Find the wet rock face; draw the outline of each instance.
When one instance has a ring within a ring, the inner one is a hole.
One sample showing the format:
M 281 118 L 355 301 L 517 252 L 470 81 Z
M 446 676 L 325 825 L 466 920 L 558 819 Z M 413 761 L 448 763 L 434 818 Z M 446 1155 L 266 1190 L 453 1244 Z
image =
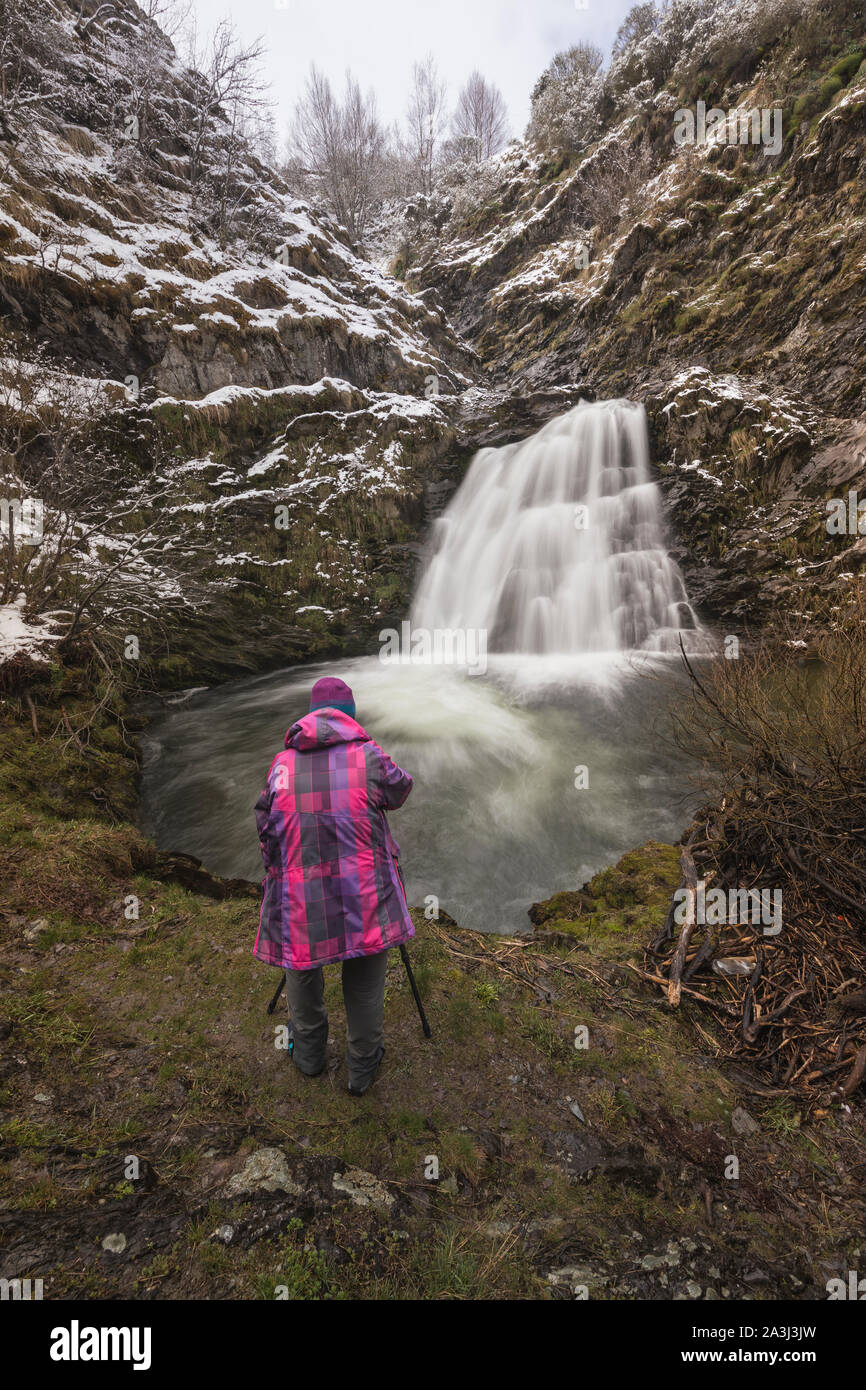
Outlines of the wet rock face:
M 341 320 L 315 322 L 305 319 L 279 326 L 276 333 L 235 333 L 224 338 L 205 331 L 170 338 L 161 357 L 155 362 L 149 379 L 160 393 L 183 399 L 196 399 L 227 386 L 247 386 L 273 390 L 288 381 L 310 385 L 329 375 L 346 378 L 361 387 L 380 387 L 386 384 L 395 391 L 423 394 L 426 377 L 437 368 L 432 360 L 425 365 L 408 363 L 383 332 L 379 341 L 348 335 Z
M 672 552 L 683 570 L 690 598 L 709 621 L 725 619 L 739 623 L 762 624 L 799 589 L 796 554 L 790 546 L 791 531 L 817 516 L 816 502 L 806 496 L 803 481 L 821 424 L 801 399 L 762 389 L 736 375 L 718 376 L 701 367 L 652 386 L 646 402 L 654 453 L 670 521 Z
M 561 386 L 540 382 L 537 389 L 525 382 L 515 387 L 505 382 L 493 388 L 474 387 L 463 393 L 458 402 L 455 420 L 458 444 L 474 452 L 482 448 L 499 447 L 534 434 L 548 421 L 572 408 L 585 394 L 576 383 Z
M 805 146 L 795 166 L 795 179 L 797 188 L 802 194 L 831 193 L 852 180 L 862 180 L 866 162 L 864 143 L 866 136 L 866 106 L 852 94 L 852 100 L 843 99 L 833 113 L 832 118 L 819 121 L 811 143 Z
M 71 29 L 58 36 L 58 91 L 34 113 L 27 141 L 9 147 L 0 196 L 0 295 L 29 369 L 56 372 L 59 397 L 71 401 L 87 377 L 105 383 L 105 414 L 97 422 L 128 470 L 117 489 L 124 491 L 165 463 L 173 549 L 182 561 L 201 547 L 203 565 L 177 581 L 167 622 L 177 617 L 160 684 L 176 685 L 364 646 L 394 609 L 406 611 L 414 542 L 424 518 L 424 493 L 453 442 L 447 412 L 477 370 L 474 352 L 460 341 L 432 296 L 418 297 L 366 260 L 327 215 L 292 196 L 276 171 L 263 166 L 249 150 L 239 150 L 237 172 L 250 198 L 249 216 L 214 231 L 198 202 L 186 140 L 197 79 L 177 62 L 168 39 L 153 50 L 154 126 L 140 148 L 118 139 L 114 108 L 120 49 L 95 47 Z M 130 11 L 126 34 L 135 33 L 139 18 Z M 274 513 L 282 503 L 286 525 L 279 530 Z

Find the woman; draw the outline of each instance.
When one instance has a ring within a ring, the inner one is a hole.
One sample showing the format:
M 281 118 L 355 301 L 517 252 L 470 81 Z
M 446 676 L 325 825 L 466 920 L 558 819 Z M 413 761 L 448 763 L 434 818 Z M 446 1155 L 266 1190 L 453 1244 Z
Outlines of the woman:
M 292 1058 L 301 1071 L 313 1077 L 325 1070 L 328 1018 L 324 1005 L 322 964 L 342 961 L 342 985 L 347 1017 L 349 1092 L 360 1096 L 370 1088 L 384 1054 L 383 1021 L 386 951 L 415 935 L 397 866 L 399 853 L 384 812 L 402 806 L 413 786 L 412 777 L 394 764 L 357 721 L 353 691 L 339 679 L 327 677 L 313 685 L 309 712 L 288 730 L 284 750 L 274 759 L 255 811 L 266 875 L 255 953 L 258 959 L 286 970 L 287 993 L 293 1028 Z

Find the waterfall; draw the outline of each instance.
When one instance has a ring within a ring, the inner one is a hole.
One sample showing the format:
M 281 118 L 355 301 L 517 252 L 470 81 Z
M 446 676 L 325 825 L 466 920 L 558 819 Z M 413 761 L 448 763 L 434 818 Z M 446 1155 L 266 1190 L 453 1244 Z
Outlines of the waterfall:
M 593 404 L 582 402 L 523 442 L 480 450 L 442 517 L 435 521 L 428 560 L 412 607 L 412 626 L 423 630 L 482 630 L 491 651 L 547 654 L 626 650 L 664 651 L 676 648 L 680 634 L 688 630 L 699 643 L 704 635 L 688 602 L 682 575 L 665 548 L 660 492 L 650 475 L 647 425 L 644 407 L 622 400 Z

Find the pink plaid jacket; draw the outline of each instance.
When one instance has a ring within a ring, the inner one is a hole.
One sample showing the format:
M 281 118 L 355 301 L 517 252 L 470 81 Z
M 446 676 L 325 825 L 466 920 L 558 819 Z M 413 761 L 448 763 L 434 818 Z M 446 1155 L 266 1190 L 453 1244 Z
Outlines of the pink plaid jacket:
M 395 864 L 399 851 L 384 813 L 403 804 L 411 791 L 413 779 L 393 762 L 354 719 L 337 709 L 319 709 L 303 717 L 287 731 L 284 750 L 274 760 L 255 810 L 265 873 L 263 897 L 254 955 L 265 963 L 294 970 L 310 969 L 324 963 L 373 954 L 409 940 L 415 934 Z

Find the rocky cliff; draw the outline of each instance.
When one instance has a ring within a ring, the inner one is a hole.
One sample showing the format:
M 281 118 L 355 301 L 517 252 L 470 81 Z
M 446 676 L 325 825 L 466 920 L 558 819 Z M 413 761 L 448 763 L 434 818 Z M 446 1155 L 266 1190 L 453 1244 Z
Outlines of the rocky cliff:
M 807 61 L 784 27 L 742 67 L 713 52 L 688 81 L 675 79 L 614 116 L 589 152 L 554 158 L 524 144 L 513 145 L 498 159 L 492 191 L 469 215 L 435 226 L 413 208 L 403 255 L 413 289 L 434 288 L 457 327 L 477 347 L 491 387 L 512 397 L 565 386 L 594 398 L 624 396 L 647 403 L 656 461 L 671 507 L 675 551 L 704 614 L 721 622 L 759 626 L 792 612 L 808 613 L 820 594 L 840 594 L 866 558 L 864 535 L 827 536 L 825 500 L 863 484 L 865 360 L 863 318 L 865 253 L 866 75 L 863 12 L 852 6 L 847 35 L 836 31 Z M 675 112 L 699 102 L 731 114 L 724 138 L 693 145 L 674 143 Z M 778 154 L 738 139 L 742 112 L 777 110 L 783 134 Z
M 455 395 L 468 387 L 475 362 L 429 294 L 413 294 L 365 261 L 336 225 L 290 195 L 278 176 L 232 136 L 226 112 L 217 106 L 209 118 L 211 169 L 206 180 L 196 174 L 194 110 L 204 78 L 182 65 L 172 47 L 132 3 L 110 21 L 91 4 L 89 27 L 65 0 L 39 0 L 37 37 L 20 39 L 36 99 L 3 141 L 4 176 L 0 194 L 0 294 L 5 310 L 0 410 L 14 491 L 50 478 L 59 445 L 45 446 L 45 402 L 51 399 L 56 433 L 73 414 L 87 448 L 110 439 L 111 467 L 121 457 L 124 467 L 105 506 L 104 543 L 109 549 L 129 530 L 131 509 L 142 533 L 160 516 L 168 551 L 195 553 L 194 573 L 170 574 L 149 557 L 152 585 L 165 595 L 158 643 L 173 655 L 153 658 L 161 681 L 278 662 L 325 647 L 358 646 L 381 617 L 405 608 L 412 544 L 424 519 L 426 487 L 453 455 Z M 146 138 L 127 113 L 141 108 L 131 55 L 142 45 L 153 65 Z M 49 492 L 50 531 L 86 525 Z M 146 499 L 132 508 L 116 504 L 151 478 Z M 237 211 L 227 228 L 220 205 L 228 186 Z M 50 85 L 43 70 L 46 49 L 53 55 Z M 96 466 L 110 467 L 104 447 Z
M 521 437 L 581 396 L 642 399 L 648 409 L 655 465 L 668 498 L 672 547 L 703 616 L 731 632 L 801 621 L 842 597 L 864 561 L 866 538 L 855 529 L 828 535 L 825 503 L 863 485 L 866 68 L 863 13 L 811 30 L 807 57 L 800 32 L 781 27 L 745 59 L 713 45 L 685 73 L 620 98 L 591 147 L 569 155 L 516 141 L 489 165 L 471 210 L 406 202 L 397 280 L 374 267 L 327 216 L 298 201 L 235 133 L 225 108 L 205 102 L 206 77 L 189 69 L 130 0 L 107 17 L 94 5 L 38 0 L 40 27 L 20 40 L 28 98 L 3 119 L 0 238 L 4 347 L 0 415 L 13 491 L 46 474 L 46 397 L 53 398 L 55 433 L 68 410 L 99 473 L 121 468 L 90 565 L 98 570 L 134 522 L 151 541 L 138 558 L 152 594 L 147 639 L 159 682 L 175 683 L 332 650 L 362 650 L 378 627 L 405 612 L 426 520 L 457 482 L 474 448 Z M 783 135 L 778 151 L 730 137 L 679 147 L 674 140 L 676 111 L 703 102 L 731 112 L 778 111 Z M 34 617 L 7 574 L 7 625 Z M 94 526 L 49 498 L 52 528 Z M 131 54 L 148 54 L 147 100 Z

